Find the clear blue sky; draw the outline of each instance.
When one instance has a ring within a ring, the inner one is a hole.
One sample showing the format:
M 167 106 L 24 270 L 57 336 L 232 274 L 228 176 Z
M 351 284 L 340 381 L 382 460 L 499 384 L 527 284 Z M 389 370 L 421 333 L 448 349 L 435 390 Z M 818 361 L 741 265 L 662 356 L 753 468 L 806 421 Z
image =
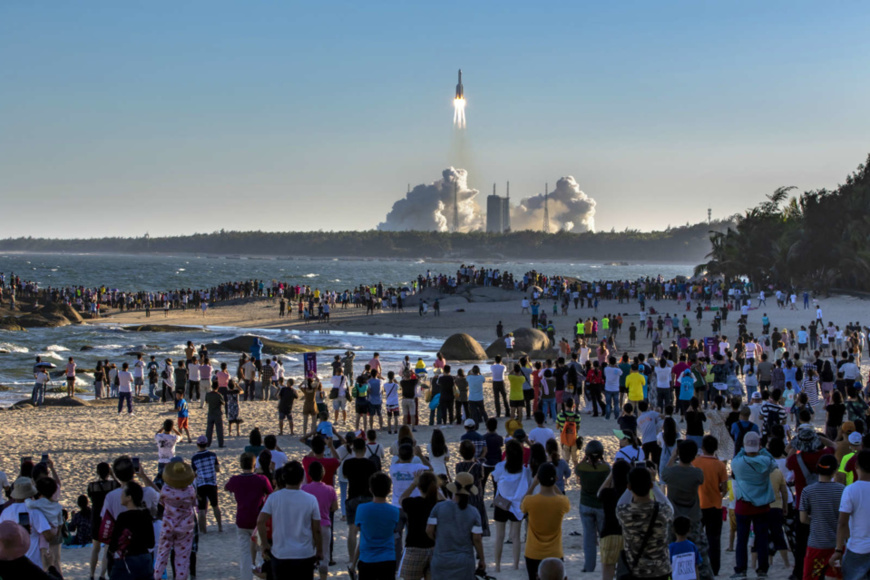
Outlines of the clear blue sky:
M 512 198 L 536 193 L 562 175 L 572 175 L 597 203 L 596 229 L 655 228 L 705 219 L 708 206 L 720 217 L 753 205 L 779 185 L 797 185 L 801 190 L 835 186 L 870 153 L 870 4 L 859 2 L 776 1 L 678 2 L 313 2 L 38 2 L 11 0 L 0 3 L 0 168 L 1 236 L 165 235 L 232 229 L 297 230 L 374 228 L 410 184 L 433 181 L 447 165 L 468 166 L 471 184 L 488 194 L 493 182 L 511 181 Z M 457 68 L 463 68 L 468 122 L 466 158 L 459 159 L 451 126 L 453 93 Z

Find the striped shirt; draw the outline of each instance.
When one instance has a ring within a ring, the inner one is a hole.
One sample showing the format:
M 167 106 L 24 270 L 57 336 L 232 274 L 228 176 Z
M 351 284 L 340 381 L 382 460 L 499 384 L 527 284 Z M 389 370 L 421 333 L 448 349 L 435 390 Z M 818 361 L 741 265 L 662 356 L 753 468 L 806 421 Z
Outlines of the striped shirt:
M 806 487 L 801 494 L 799 509 L 808 513 L 810 517 L 810 533 L 807 546 L 812 548 L 819 549 L 832 549 L 836 547 L 837 530 L 839 514 L 838 509 L 845 486 L 835 482 L 819 482 Z

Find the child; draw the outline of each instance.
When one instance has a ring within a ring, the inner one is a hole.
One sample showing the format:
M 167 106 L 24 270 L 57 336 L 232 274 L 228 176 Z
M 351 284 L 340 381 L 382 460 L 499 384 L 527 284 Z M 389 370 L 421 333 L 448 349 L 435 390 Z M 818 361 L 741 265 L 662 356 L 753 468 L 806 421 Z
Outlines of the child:
M 744 382 L 746 389 L 748 398 L 751 398 L 753 393 L 757 391 L 758 387 L 758 380 L 755 374 L 754 368 L 750 367 L 746 371 L 744 378 Z
M 367 441 L 366 445 L 367 449 L 366 457 L 373 461 L 380 470 L 384 459 L 384 453 L 383 449 L 377 441 L 377 432 L 373 429 L 369 429 L 366 433 L 366 437 Z
M 673 526 L 673 530 L 677 541 L 673 543 L 669 544 L 669 551 L 674 578 L 678 577 L 682 580 L 693 580 L 699 577 L 699 565 L 701 561 L 700 553 L 695 544 L 687 539 L 691 526 L 691 522 L 687 517 L 681 516 L 674 519 Z
M 176 396 L 175 409 L 177 412 L 177 428 L 180 436 L 183 431 L 187 436 L 188 442 L 193 443 L 189 431 L 189 410 L 187 401 L 184 398 L 182 392 L 176 390 Z
M 92 543 L 93 539 L 92 534 L 92 524 L 93 516 L 87 495 L 80 495 L 77 500 L 78 511 L 74 513 L 68 525 L 68 529 L 76 534 L 70 540 L 70 544 L 78 546 L 85 546 Z
M 629 431 L 636 432 L 637 428 L 637 418 L 633 415 L 634 409 L 632 403 L 626 403 L 623 407 L 623 414 L 617 419 L 620 429 L 624 431 Z
M 786 388 L 783 393 L 782 398 L 782 403 L 785 408 L 787 412 L 792 413 L 794 407 L 796 398 L 796 394 L 793 383 L 790 381 L 786 381 Z
M 60 542 L 60 528 L 63 523 L 63 508 L 58 502 L 51 500 L 58 490 L 58 483 L 50 477 L 42 477 L 36 481 L 37 499 L 29 499 L 24 502 L 29 511 L 39 511 L 44 516 L 51 528 L 52 537 L 56 538 L 57 542 Z M 60 562 L 50 548 L 50 544 L 56 541 L 49 542 L 44 534 L 39 534 L 39 548 L 44 570 L 52 566 L 59 570 L 61 569 Z
M 806 392 L 802 392 L 797 395 L 797 401 L 792 408 L 791 411 L 794 415 L 795 419 L 795 427 L 797 428 L 801 422 L 799 420 L 799 416 L 802 410 L 806 409 L 809 413 L 811 418 L 813 417 L 815 412 L 811 405 L 809 405 L 808 395 Z

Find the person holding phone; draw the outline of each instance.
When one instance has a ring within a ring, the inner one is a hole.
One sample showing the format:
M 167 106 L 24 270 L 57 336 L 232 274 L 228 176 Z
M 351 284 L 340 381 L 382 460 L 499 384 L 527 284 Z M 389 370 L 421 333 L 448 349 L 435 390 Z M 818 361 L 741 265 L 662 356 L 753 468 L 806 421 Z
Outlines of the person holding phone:
M 30 477 L 20 477 L 14 482 L 10 496 L 11 503 L 5 508 L 0 516 L 0 522 L 12 522 L 20 525 L 26 529 L 30 537 L 30 544 L 26 553 L 27 558 L 37 566 L 41 568 L 42 564 L 39 545 L 40 545 L 40 536 L 47 540 L 51 540 L 51 526 L 42 513 L 36 510 L 32 511 L 26 506 L 25 501 L 37 495 L 37 489 Z

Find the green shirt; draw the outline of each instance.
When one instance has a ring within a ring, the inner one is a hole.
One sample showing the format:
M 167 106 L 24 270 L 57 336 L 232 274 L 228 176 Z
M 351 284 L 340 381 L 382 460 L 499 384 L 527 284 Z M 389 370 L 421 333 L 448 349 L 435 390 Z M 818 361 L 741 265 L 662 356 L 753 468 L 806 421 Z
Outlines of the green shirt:
M 603 505 L 597 497 L 598 492 L 601 486 L 607 478 L 610 472 L 610 466 L 606 463 L 602 462 L 593 467 L 590 463 L 582 462 L 575 467 L 575 474 L 579 477 L 581 488 L 580 505 L 599 509 L 603 509 Z

